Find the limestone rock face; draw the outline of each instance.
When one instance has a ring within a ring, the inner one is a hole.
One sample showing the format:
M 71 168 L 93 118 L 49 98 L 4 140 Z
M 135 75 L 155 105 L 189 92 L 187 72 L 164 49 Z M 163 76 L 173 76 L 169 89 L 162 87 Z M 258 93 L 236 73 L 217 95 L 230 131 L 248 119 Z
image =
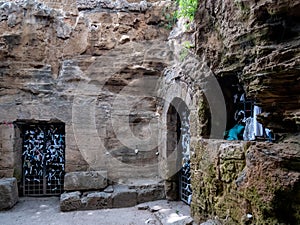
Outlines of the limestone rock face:
M 299 66 L 300 60 L 299 56 L 300 50 L 299 31 L 300 5 L 299 1 L 286 0 L 280 1 L 253 1 L 255 0 L 239 1 L 222 0 L 212 1 L 206 0 L 199 2 L 200 6 L 196 17 L 197 25 L 197 53 L 205 56 L 211 69 L 220 80 L 229 80 L 238 79 L 243 85 L 248 98 L 256 101 L 256 104 L 262 106 L 265 113 L 260 116 L 260 120 L 265 126 L 270 128 L 277 132 L 292 132 L 299 131 L 299 100 L 300 93 Z
M 195 153 L 191 160 L 192 176 L 193 198 L 191 206 L 191 213 L 196 221 L 204 221 L 209 218 L 216 216 L 223 222 L 231 224 L 296 224 L 300 221 L 299 210 L 300 205 L 299 198 L 299 190 L 300 173 L 299 166 L 300 148 L 299 135 L 293 135 L 285 140 L 284 143 L 277 144 L 262 142 L 258 143 L 242 142 L 228 142 L 220 140 L 200 140 L 194 143 Z
M 101 1 L 62 0 L 56 1 L 16 0 L 16 1 L 0 1 L 0 133 L 12 132 L 12 137 L 0 139 L 0 177 L 21 177 L 21 168 L 22 142 L 20 131 L 15 125 L 19 122 L 42 121 L 59 121 L 65 123 L 66 137 L 66 172 L 93 170 L 111 170 L 111 178 L 130 177 L 157 177 L 156 133 L 148 128 L 157 126 L 156 106 L 158 101 L 154 91 L 157 81 L 170 60 L 163 55 L 169 30 L 165 29 L 167 21 L 162 13 L 170 3 L 158 1 Z M 135 148 L 139 149 L 139 155 L 134 152 Z M 150 137 L 149 142 L 143 142 Z

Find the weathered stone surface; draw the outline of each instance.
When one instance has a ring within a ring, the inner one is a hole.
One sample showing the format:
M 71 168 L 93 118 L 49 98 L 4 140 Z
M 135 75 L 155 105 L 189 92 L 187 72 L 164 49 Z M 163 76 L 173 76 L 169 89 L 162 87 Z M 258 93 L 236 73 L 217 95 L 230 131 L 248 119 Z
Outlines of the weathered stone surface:
M 81 193 L 78 191 L 74 192 L 65 193 L 61 194 L 60 199 L 60 207 L 61 211 L 71 211 L 80 209 L 82 207 L 81 198 Z
M 221 140 L 203 140 L 192 143 L 196 151 L 192 159 L 191 168 L 194 168 L 192 175 L 192 180 L 193 198 L 191 206 L 191 212 L 196 221 L 201 222 L 216 215 L 221 221 L 225 222 L 225 220 L 231 224 L 274 224 L 287 223 L 296 224 L 300 221 L 299 210 L 300 205 L 299 196 L 300 169 L 299 164 L 300 150 L 299 135 L 293 135 L 281 143 L 276 144 L 264 142 L 258 143 L 236 142 L 225 142 Z
M 163 187 L 158 188 L 144 189 L 138 190 L 137 202 L 139 203 L 152 201 L 164 199 L 165 197 L 165 191 Z
M 112 208 L 112 194 L 103 192 L 91 192 L 93 193 L 88 193 L 86 197 L 82 197 L 81 200 L 81 208 L 79 209 L 89 210 L 104 209 L 108 208 Z
M 104 190 L 105 193 L 113 193 L 114 191 L 114 189 L 112 185 L 109 186 L 105 189 Z
M 90 171 L 88 172 L 74 172 L 66 173 L 64 179 L 64 190 L 68 191 L 81 190 L 98 190 L 103 189 L 107 187 L 107 171 Z
M 207 0 L 199 2 L 199 9 L 196 16 L 197 26 L 197 53 L 200 55 L 205 55 L 208 64 L 216 76 L 220 79 L 221 85 L 225 85 L 226 79 L 230 85 L 227 89 L 235 90 L 232 86 L 234 79 L 241 81 L 248 98 L 255 100 L 258 105 L 262 106 L 265 113 L 260 117 L 260 121 L 267 127 L 271 128 L 276 132 L 292 132 L 299 131 L 299 98 L 300 94 L 299 67 L 300 60 L 299 55 L 300 48 L 299 35 L 299 13 L 300 3 L 297 1 L 286 0 L 280 1 L 256 1 L 252 0 L 244 1 L 222 1 L 224 0 L 212 1 Z
M 87 1 L 85 0 L 77 0 L 77 5 L 79 10 L 98 9 L 105 9 L 114 10 L 127 11 L 127 10 L 131 11 L 144 12 L 149 8 L 153 5 L 151 3 L 147 3 L 147 1 L 137 1 L 135 2 L 123 0 L 110 1 L 104 0 Z
M 164 188 L 166 197 L 168 200 L 177 200 L 178 198 L 178 186 L 176 177 L 173 178 L 175 179 L 167 179 L 164 184 Z
M 140 186 L 136 188 L 137 192 L 137 203 L 141 203 L 146 202 L 158 200 L 165 199 L 165 192 L 164 185 L 160 183 L 158 184 L 149 186 L 145 185 L 146 186 Z
M 182 208 L 179 207 L 175 210 L 177 211 L 172 210 L 170 206 L 164 206 L 164 207 L 160 205 L 153 205 L 155 206 L 150 206 L 149 209 L 152 213 L 154 213 L 156 217 L 160 219 L 161 224 L 183 225 L 192 225 L 194 221 L 193 218 L 187 215 L 188 216 L 183 216 L 182 212 L 181 211 Z
M 118 208 L 129 207 L 137 205 L 138 203 L 155 201 L 165 198 L 164 189 L 162 184 L 155 181 L 149 181 L 141 180 L 138 182 L 132 183 L 129 185 L 112 185 L 108 187 L 102 191 L 94 192 L 75 192 L 65 193 L 61 195 L 61 203 L 60 201 L 62 211 L 85 210 L 90 210 L 112 208 Z
M 118 185 L 114 186 L 114 193 L 112 194 L 113 204 L 113 208 L 119 208 L 135 206 L 137 203 L 137 191 L 134 189 L 130 189 L 126 186 L 121 185 Z
M 157 97 L 152 93 L 150 98 L 145 98 L 144 78 L 154 77 L 158 80 L 170 60 L 163 55 L 168 47 L 164 47 L 169 31 L 164 27 L 167 21 L 161 12 L 171 2 L 149 1 L 91 1 L 59 0 L 54 2 L 49 0 L 39 1 L 9 1 L 0 3 L 0 102 L 0 124 L 7 123 L 11 125 L 16 121 L 44 121 L 57 120 L 66 123 L 66 172 L 90 170 L 110 170 L 114 179 L 143 176 L 157 177 L 157 148 L 148 149 L 149 143 L 144 144 L 137 143 L 136 138 L 149 138 L 149 126 L 158 122 L 156 113 Z M 10 153 L 0 155 L 0 177 L 13 176 L 15 171 L 21 171 L 19 162 L 22 154 L 14 144 L 17 139 L 13 137 L 0 144 L 13 146 L 17 149 L 0 149 L 1 152 L 11 152 L 7 162 L 4 157 Z M 140 154 L 131 154 L 137 144 L 140 150 Z M 157 132 L 152 132 L 152 143 L 156 142 Z M 129 127 L 124 126 L 124 122 L 130 114 Z M 118 94 L 124 89 L 124 98 L 120 99 Z M 125 136 L 128 141 L 124 144 L 119 138 Z M 90 106 L 95 109 L 95 114 L 91 114 Z M 129 112 L 125 105 L 133 105 Z M 143 165 L 136 169 L 130 165 Z M 156 22 L 148 18 L 156 16 Z M 117 121 L 112 128 L 112 120 Z M 94 140 L 100 140 L 100 144 Z
M 19 180 L 21 177 L 22 164 L 20 155 L 21 153 L 22 148 L 20 146 L 21 140 L 19 137 L 19 133 L 15 132 L 14 125 L 3 120 L 2 125 L 0 121 L 0 178 L 8 178 L 15 177 Z
M 205 222 L 200 224 L 201 225 L 221 225 L 221 223 L 219 221 L 215 220 L 209 220 Z
M 17 179 L 15 178 L 2 178 L 4 179 L 0 179 L 0 210 L 4 210 L 12 208 L 18 201 L 19 198 L 18 195 Z

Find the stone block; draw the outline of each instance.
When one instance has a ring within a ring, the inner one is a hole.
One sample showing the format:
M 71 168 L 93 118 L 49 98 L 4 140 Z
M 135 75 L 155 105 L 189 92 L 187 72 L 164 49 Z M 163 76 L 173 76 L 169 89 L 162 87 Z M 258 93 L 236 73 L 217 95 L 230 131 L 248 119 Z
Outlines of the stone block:
M 177 183 L 174 181 L 170 180 L 166 180 L 164 186 L 166 197 L 166 199 L 171 200 L 177 200 L 178 198 Z
M 88 172 L 71 172 L 66 174 L 64 180 L 64 190 L 68 191 L 83 190 L 98 190 L 103 189 L 107 187 L 107 171 L 90 171 Z
M 165 192 L 163 187 L 159 186 L 157 187 L 137 190 L 137 202 L 140 203 L 153 201 L 160 200 L 165 198 Z
M 66 193 L 61 194 L 60 199 L 60 207 L 61 211 L 72 211 L 77 210 L 82 208 L 81 199 L 81 193 L 78 191 L 74 192 Z
M 137 193 L 137 199 L 138 203 L 148 202 L 153 201 L 164 199 L 166 198 L 164 184 L 160 182 L 156 181 L 146 180 L 142 180 L 141 178 L 142 183 L 139 183 L 139 182 L 133 185 L 129 186 L 129 188 L 133 188 L 136 189 Z
M 220 154 L 220 159 L 225 161 L 226 160 L 244 160 L 245 158 L 245 144 L 247 147 L 247 142 L 234 143 L 228 142 L 230 143 L 222 143 L 219 148 Z
M 7 168 L 13 168 L 14 164 L 14 154 L 13 152 L 5 151 L 4 151 L 0 149 L 0 169 Z
M 82 205 L 82 209 L 91 210 L 101 209 L 112 208 L 112 194 L 103 192 L 92 192 L 94 193 L 89 193 L 87 196 L 82 198 L 81 201 Z
M 18 191 L 17 182 L 16 178 L 3 178 L 5 179 L 0 179 L 0 210 L 3 210 L 12 208 L 18 201 Z
M 137 205 L 137 193 L 135 189 L 130 189 L 126 186 L 118 185 L 114 187 L 114 192 L 112 196 L 113 208 L 118 208 L 131 207 Z
M 2 140 L 11 140 L 14 136 L 14 129 L 13 125 L 9 124 L 7 125 L 0 125 L 0 135 Z

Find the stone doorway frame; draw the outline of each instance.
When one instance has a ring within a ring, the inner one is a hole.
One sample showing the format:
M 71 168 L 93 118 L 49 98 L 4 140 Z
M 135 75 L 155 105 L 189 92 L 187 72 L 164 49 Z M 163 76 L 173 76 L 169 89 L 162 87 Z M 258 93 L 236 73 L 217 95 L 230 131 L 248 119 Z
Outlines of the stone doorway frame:
M 23 153 L 24 127 L 31 125 L 36 125 L 49 126 L 51 125 L 62 126 L 64 138 L 64 171 L 65 174 L 66 160 L 66 152 L 67 148 L 66 143 L 66 125 L 67 124 L 62 121 L 56 120 L 18 120 L 14 122 L 14 131 L 15 133 L 14 148 L 17 153 L 15 157 L 18 162 L 15 166 L 15 170 L 20 172 L 19 173 L 18 177 L 19 189 L 19 195 L 24 196 L 52 196 L 59 195 L 64 192 L 63 191 L 63 184 L 62 182 L 62 187 L 60 193 L 49 194 L 45 193 L 39 194 L 25 194 L 23 178 L 23 161 L 22 157 Z
M 197 137 L 197 131 L 199 123 L 197 104 L 201 95 L 201 90 L 197 90 L 192 93 L 192 91 L 187 84 L 183 83 L 178 83 L 174 82 L 168 86 L 168 88 L 164 94 L 163 92 L 164 100 L 161 117 L 160 135 L 158 148 L 159 152 L 159 175 L 164 181 L 166 197 L 169 200 L 178 200 L 178 177 L 176 177 L 176 174 L 181 167 L 178 169 L 178 163 L 176 163 L 176 154 L 171 154 L 170 151 L 168 153 L 168 143 L 167 141 L 168 137 L 167 120 L 168 116 L 168 111 L 172 102 L 177 101 L 184 102 L 189 110 L 190 114 L 190 121 L 191 143 L 193 137 Z M 193 149 L 191 148 L 191 152 L 191 156 L 193 153 Z
M 183 198 L 183 192 L 182 174 L 182 170 L 183 164 L 190 160 L 190 153 L 188 156 L 184 156 L 183 151 L 189 151 L 189 146 L 187 147 L 188 149 L 184 149 L 183 144 L 185 142 L 184 133 L 183 133 L 186 128 L 183 125 L 184 121 L 188 120 L 188 124 L 187 127 L 188 129 L 186 134 L 190 135 L 189 128 L 189 118 L 190 112 L 185 102 L 180 98 L 175 97 L 171 102 L 167 111 L 166 120 L 167 134 L 166 145 L 166 151 L 167 159 L 166 161 L 169 174 L 167 175 L 167 179 L 165 179 L 165 190 L 167 199 L 174 200 L 181 200 L 187 203 L 187 200 Z

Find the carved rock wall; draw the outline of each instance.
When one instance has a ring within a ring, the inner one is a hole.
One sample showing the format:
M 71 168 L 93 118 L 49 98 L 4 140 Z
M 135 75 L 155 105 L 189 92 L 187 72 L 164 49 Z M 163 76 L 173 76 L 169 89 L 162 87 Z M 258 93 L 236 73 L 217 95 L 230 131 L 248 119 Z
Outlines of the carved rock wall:
M 60 121 L 66 123 L 66 172 L 92 169 L 109 170 L 109 178 L 132 177 L 157 177 L 157 148 L 149 148 L 135 137 L 142 139 L 149 138 L 149 127 L 157 121 L 156 109 L 157 101 L 156 95 L 145 98 L 145 93 L 156 85 L 148 83 L 149 89 L 145 88 L 145 80 L 157 80 L 169 60 L 161 54 L 169 31 L 165 29 L 166 21 L 163 12 L 170 2 L 152 1 L 80 1 L 63 0 L 54 1 L 16 0 L 16 1 L 0 1 L 0 97 L 1 133 L 6 137 L 1 139 L 0 177 L 21 177 L 21 140 L 16 121 Z M 154 133 L 150 141 L 157 140 Z M 135 148 L 139 148 L 139 154 L 135 154 Z

